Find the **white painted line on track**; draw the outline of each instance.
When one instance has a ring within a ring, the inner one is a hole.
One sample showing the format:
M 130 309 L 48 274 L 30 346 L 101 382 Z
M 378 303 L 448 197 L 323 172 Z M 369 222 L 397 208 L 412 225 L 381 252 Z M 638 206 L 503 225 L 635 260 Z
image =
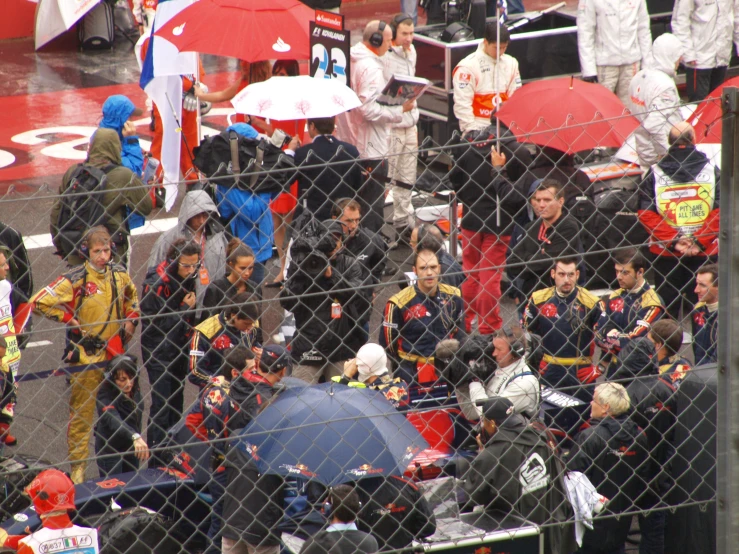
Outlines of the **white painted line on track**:
M 51 341 L 46 340 L 42 340 L 40 341 L 29 342 L 26 344 L 26 348 L 31 348 L 45 346 L 53 344 Z
M 135 236 L 161 233 L 176 226 L 178 220 L 175 216 L 170 218 L 159 219 L 151 221 L 147 221 L 144 226 L 134 229 L 131 234 Z M 48 234 L 29 235 L 23 238 L 27 250 L 53 247 L 52 236 Z

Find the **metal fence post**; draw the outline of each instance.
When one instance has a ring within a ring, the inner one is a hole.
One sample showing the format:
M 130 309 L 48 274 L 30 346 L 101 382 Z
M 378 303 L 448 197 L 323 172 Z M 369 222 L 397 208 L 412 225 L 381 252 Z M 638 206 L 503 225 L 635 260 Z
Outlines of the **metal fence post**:
M 735 179 L 739 174 L 739 88 L 724 88 L 722 99 L 723 118 L 722 137 L 719 264 L 720 301 L 718 343 L 718 356 L 717 487 L 717 541 L 719 554 L 739 552 L 739 459 L 739 374 L 739 348 L 736 344 L 739 331 L 739 230 L 739 194 L 736 187 Z

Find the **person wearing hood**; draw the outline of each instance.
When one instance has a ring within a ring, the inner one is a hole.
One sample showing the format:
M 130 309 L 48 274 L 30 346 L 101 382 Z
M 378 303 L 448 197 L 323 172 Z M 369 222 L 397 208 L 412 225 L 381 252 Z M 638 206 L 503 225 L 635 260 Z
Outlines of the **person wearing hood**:
M 668 150 L 668 133 L 672 126 L 682 121 L 680 110 L 680 99 L 675 82 L 675 74 L 683 54 L 683 47 L 677 37 L 669 33 L 664 33 L 654 41 L 647 65 L 633 77 L 629 86 L 629 109 L 641 124 L 633 133 L 635 139 L 636 151 L 640 165 L 645 172 L 664 157 Z
M 651 168 L 639 189 L 640 199 L 639 221 L 650 235 L 650 251 L 657 256 L 653 263 L 655 286 L 671 316 L 678 319 L 684 299 L 692 307 L 698 300 L 691 284 L 696 271 L 710 260 L 715 260 L 718 254 L 718 246 L 720 183 L 720 168 L 696 147 L 695 130 L 686 122 L 679 122 L 670 129 L 668 137 L 669 148 L 666 155 Z
M 358 350 L 356 358 L 347 361 L 344 365 L 344 370 L 341 376 L 332 377 L 332 381 L 353 387 L 368 388 L 381 392 L 394 407 L 407 407 L 409 401 L 408 386 L 401 378 L 393 378 L 389 372 L 387 365 L 387 355 L 383 347 L 375 343 L 367 343 Z
M 391 124 L 401 123 L 404 115 L 415 107 L 415 101 L 408 101 L 401 106 L 387 106 L 378 102 L 378 97 L 386 85 L 383 59 L 391 45 L 392 37 L 392 28 L 383 21 L 373 20 L 366 24 L 362 41 L 351 48 L 351 87 L 362 102 L 361 106 L 347 113 L 348 125 L 344 139 L 357 147 L 363 168 L 368 175 L 359 191 L 359 195 L 365 227 L 374 233 L 379 232 L 384 222 L 384 204 L 385 180 L 388 174 L 387 158 L 390 148 Z
M 575 445 L 565 457 L 567 470 L 584 473 L 600 495 L 609 499 L 601 515 L 616 516 L 624 512 L 638 509 L 638 501 L 650 483 L 649 443 L 645 434 L 630 418 L 631 400 L 626 390 L 621 384 L 608 382 L 597 386 L 591 404 L 591 415 L 590 426 L 582 430 L 575 438 Z M 621 517 L 594 518 L 592 530 L 586 530 L 578 554 L 617 554 L 622 552 L 631 526 L 631 516 Z
M 507 251 L 514 225 L 514 217 L 526 206 L 526 197 L 513 185 L 525 172 L 523 147 L 519 148 L 508 130 L 501 127 L 501 141 L 496 140 L 496 125 L 489 123 L 484 129 L 468 131 L 455 152 L 455 163 L 449 175 L 453 187 L 464 208 L 461 224 L 461 233 L 464 240 L 462 254 L 462 264 L 466 278 L 460 287 L 465 304 L 465 324 L 467 332 L 471 332 L 473 320 L 477 317 L 480 334 L 490 335 L 504 324 L 500 316 L 501 283 L 505 267 Z
M 188 359 L 181 347 L 186 344 L 195 324 L 195 283 L 200 262 L 201 251 L 199 245 L 182 238 L 173 243 L 165 260 L 155 267 L 149 268 L 143 284 L 141 307 L 142 313 L 147 317 L 143 318 L 141 339 L 143 362 L 146 367 L 152 389 L 147 440 L 152 449 L 157 446 L 165 439 L 167 431 L 181 419 L 184 405 L 184 384 L 188 369 Z
M 631 418 L 645 433 L 648 441 L 651 464 L 649 487 L 647 492 L 640 501 L 640 509 L 651 510 L 665 497 L 672 487 L 673 483 L 671 476 L 671 460 L 675 453 L 673 442 L 677 418 L 677 389 L 670 380 L 658 374 L 656 349 L 653 343 L 647 338 L 642 337 L 630 342 L 619 355 L 621 367 L 614 378 L 621 379 L 630 376 L 634 379 L 628 384 L 626 389 L 632 404 Z M 650 511 L 645 514 L 639 513 L 639 524 L 641 535 L 640 552 L 659 554 L 664 553 L 665 511 Z
M 131 117 L 140 116 L 144 113 L 140 108 L 136 108 L 131 100 L 123 95 L 112 95 L 105 100 L 102 109 L 102 118 L 99 127 L 116 131 L 121 143 L 121 165 L 129 169 L 140 178 L 143 172 L 144 159 L 134 123 L 131 121 Z
M 122 164 L 121 151 L 121 142 L 115 130 L 99 127 L 91 137 L 85 164 L 101 170 L 105 173 L 107 178 L 102 201 L 105 206 L 105 222 L 90 222 L 91 227 L 94 224 L 102 224 L 108 229 L 115 245 L 114 257 L 115 261 L 126 265 L 128 256 L 130 228 L 128 218 L 129 210 L 144 216 L 151 214 L 153 205 L 149 190 L 133 171 Z M 62 207 L 62 194 L 72 183 L 74 177 L 82 164 L 74 164 L 63 176 L 58 196 L 51 209 L 51 232 L 55 244 L 60 251 L 59 244 L 60 230 L 65 222 L 60 222 L 59 218 Z M 75 251 L 67 256 L 66 261 L 71 266 L 81 265 L 84 261 L 79 252 Z
M 477 437 L 479 452 L 469 465 L 462 475 L 464 490 L 471 504 L 483 506 L 485 516 L 514 515 L 537 524 L 563 523 L 567 520 L 566 497 L 562 480 L 563 469 L 557 457 L 554 442 L 548 438 L 544 427 L 533 424 L 524 416 L 516 412 L 513 403 L 507 398 L 494 396 L 488 399 L 482 409 L 480 433 Z M 566 547 L 571 543 L 572 527 L 552 525 L 545 528 L 545 552 L 566 554 L 571 551 Z
M 733 48 L 732 42 L 739 44 L 738 14 L 736 4 L 733 0 L 720 0 L 713 2 L 702 2 L 694 0 L 677 0 L 674 5 L 671 22 L 672 33 L 681 41 L 684 51 L 684 63 L 686 70 L 686 92 L 690 102 L 697 102 L 706 98 L 708 94 L 724 82 Z
M 490 119 L 501 103 L 505 102 L 516 90 L 522 86 L 518 61 L 505 53 L 510 40 L 510 34 L 507 28 L 493 21 L 486 24 L 484 37 L 477 50 L 463 59 L 453 71 L 453 84 L 454 114 L 459 121 L 460 130 L 463 134 L 469 131 L 485 129 L 490 123 Z
M 138 368 L 135 358 L 128 355 L 120 355 L 111 359 L 107 367 L 104 380 L 97 393 L 97 406 L 98 420 L 95 427 L 95 449 L 99 471 L 102 477 L 138 470 L 140 462 L 144 462 L 149 459 L 150 454 L 148 445 L 141 436 L 143 417 L 143 402 L 138 383 Z
M 179 211 L 177 225 L 159 236 L 148 259 L 148 268 L 156 267 L 164 260 L 172 244 L 181 237 L 199 244 L 202 252 L 201 263 L 196 281 L 196 305 L 198 309 L 202 307 L 206 289 L 211 282 L 224 276 L 226 271 L 226 259 L 227 239 L 223 228 L 218 219 L 219 213 L 214 202 L 206 191 L 200 190 L 188 192 L 185 196 Z

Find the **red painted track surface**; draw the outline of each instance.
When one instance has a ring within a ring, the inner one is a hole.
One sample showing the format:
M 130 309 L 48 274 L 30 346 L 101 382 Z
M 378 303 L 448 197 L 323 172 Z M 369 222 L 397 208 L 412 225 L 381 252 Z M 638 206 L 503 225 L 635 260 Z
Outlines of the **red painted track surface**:
M 12 188 L 18 192 L 25 192 L 47 183 L 55 190 L 59 176 L 85 151 L 85 132 L 89 133 L 99 124 L 101 104 L 111 94 L 125 94 L 143 108 L 146 96 L 137 84 L 139 75 L 132 48 L 124 38 L 118 37 L 114 51 L 80 54 L 76 49 L 76 39 L 70 31 L 40 52 L 34 52 L 32 39 L 0 40 L 0 104 L 2 112 L 0 127 L 0 196 Z M 353 31 L 354 41 L 358 39 L 365 24 L 372 19 L 387 18 L 399 9 L 399 0 L 349 0 L 344 3 L 342 10 L 346 19 L 346 27 Z M 204 80 L 213 91 L 230 84 L 235 66 L 232 62 L 211 57 L 205 68 L 209 74 Z M 223 116 L 205 117 L 203 124 L 218 127 L 226 124 Z M 551 3 L 545 0 L 526 0 L 527 9 L 540 9 Z M 139 122 L 140 136 L 145 139 L 150 135 L 144 118 Z M 425 24 L 425 17 L 420 15 L 419 24 Z M 216 107 L 230 108 L 230 104 L 225 103 Z

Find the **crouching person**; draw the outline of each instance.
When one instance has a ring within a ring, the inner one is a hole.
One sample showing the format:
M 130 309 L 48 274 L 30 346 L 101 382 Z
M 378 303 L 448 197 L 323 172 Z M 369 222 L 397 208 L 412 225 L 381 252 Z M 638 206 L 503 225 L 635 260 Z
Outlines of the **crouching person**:
M 95 427 L 95 448 L 98 468 L 101 476 L 136 471 L 139 467 L 139 463 L 147 461 L 150 455 L 148 445 L 141 436 L 143 416 L 143 402 L 138 383 L 138 371 L 135 359 L 127 355 L 120 355 L 111 359 L 107 367 L 105 378 L 98 391 L 97 400 L 98 421 Z
M 562 479 L 564 469 L 555 454 L 554 442 L 549 440 L 543 427 L 531 422 L 524 416 L 516 412 L 513 402 L 506 397 L 491 397 L 484 404 L 478 441 L 480 451 L 463 476 L 464 489 L 472 505 L 483 505 L 485 514 L 495 520 L 513 515 L 537 524 L 554 523 L 564 523 L 571 515 Z M 545 533 L 545 552 L 567 554 L 573 550 L 573 528 L 560 525 L 547 526 Z

